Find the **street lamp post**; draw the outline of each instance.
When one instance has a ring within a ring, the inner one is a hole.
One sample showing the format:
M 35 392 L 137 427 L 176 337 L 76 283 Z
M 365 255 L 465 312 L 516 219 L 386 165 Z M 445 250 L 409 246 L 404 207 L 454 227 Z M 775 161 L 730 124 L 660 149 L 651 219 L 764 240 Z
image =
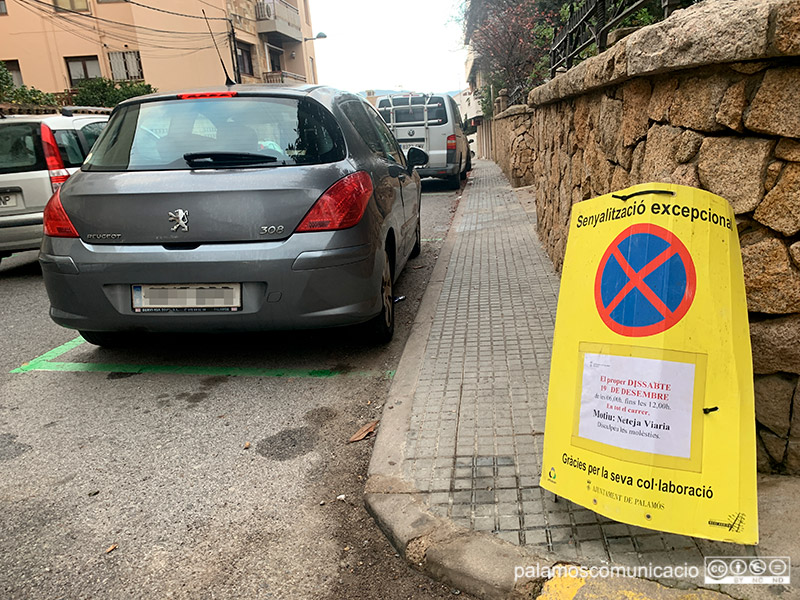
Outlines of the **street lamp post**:
M 317 39 L 324 39 L 328 37 L 324 32 L 319 32 L 316 36 L 312 37 L 308 37 L 303 39 L 303 43 Z M 312 77 L 315 84 L 317 79 L 316 74 L 314 63 L 309 56 Z

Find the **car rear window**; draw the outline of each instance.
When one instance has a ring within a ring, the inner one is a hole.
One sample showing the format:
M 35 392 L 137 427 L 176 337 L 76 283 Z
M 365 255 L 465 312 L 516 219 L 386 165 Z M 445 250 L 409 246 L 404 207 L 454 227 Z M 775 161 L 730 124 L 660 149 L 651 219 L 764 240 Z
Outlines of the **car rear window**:
M 45 170 L 46 166 L 40 140 L 40 125 L 36 123 L 0 123 L 0 174 Z
M 86 161 L 83 169 L 92 171 L 187 170 L 192 168 L 184 158 L 184 154 L 226 152 L 263 155 L 273 167 L 329 163 L 345 159 L 346 154 L 344 138 L 332 114 L 315 101 L 305 98 L 253 96 L 232 97 L 159 100 L 128 105 L 116 110 Z
M 444 98 L 440 96 L 429 96 L 420 95 L 416 96 L 397 96 L 380 100 L 377 107 L 386 124 L 416 124 L 443 125 L 448 121 Z

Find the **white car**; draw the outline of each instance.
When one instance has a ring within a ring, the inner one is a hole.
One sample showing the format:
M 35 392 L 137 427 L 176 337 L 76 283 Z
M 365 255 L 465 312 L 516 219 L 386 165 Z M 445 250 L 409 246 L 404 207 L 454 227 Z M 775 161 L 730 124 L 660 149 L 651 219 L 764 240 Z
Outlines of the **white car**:
M 89 109 L 93 114 L 77 114 L 66 107 L 61 114 L 7 115 L 0 112 L 0 259 L 19 251 L 38 249 L 41 244 L 43 232 L 43 210 L 48 200 L 67 178 L 80 167 L 108 119 L 108 109 Z
M 427 165 L 416 170 L 421 177 L 434 177 L 447 179 L 454 189 L 458 189 L 471 167 L 471 155 L 458 106 L 451 96 L 444 94 L 399 93 L 377 98 L 377 109 L 406 153 L 410 147 L 418 147 L 426 152 L 429 159 Z

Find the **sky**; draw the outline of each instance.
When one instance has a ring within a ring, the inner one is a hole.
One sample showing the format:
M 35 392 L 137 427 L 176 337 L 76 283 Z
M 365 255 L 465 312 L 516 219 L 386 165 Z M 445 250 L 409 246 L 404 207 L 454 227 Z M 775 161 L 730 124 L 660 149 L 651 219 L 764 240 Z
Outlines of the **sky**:
M 351 92 L 370 90 L 406 90 L 420 92 L 448 92 L 464 89 L 466 51 L 463 45 L 462 25 L 455 20 L 460 0 L 309 0 L 314 35 L 324 31 L 328 38 L 314 40 L 319 82 Z

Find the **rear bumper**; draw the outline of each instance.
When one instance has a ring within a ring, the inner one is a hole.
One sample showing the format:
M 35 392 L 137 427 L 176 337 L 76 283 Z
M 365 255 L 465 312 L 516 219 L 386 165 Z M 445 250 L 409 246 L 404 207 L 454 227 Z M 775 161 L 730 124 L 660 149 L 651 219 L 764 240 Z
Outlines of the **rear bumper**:
M 420 176 L 421 177 L 447 177 L 455 175 L 459 172 L 459 164 L 448 164 L 443 167 L 425 167 L 416 169 Z
M 165 250 L 160 246 L 133 246 L 90 245 L 78 240 L 45 238 L 40 258 L 44 281 L 51 304 L 50 317 L 58 324 L 69 328 L 93 331 L 201 332 L 206 331 L 247 331 L 319 328 L 361 323 L 378 314 L 381 309 L 379 294 L 383 256 L 371 244 L 307 252 L 309 236 L 318 236 L 321 243 L 328 233 L 302 234 L 300 243 L 294 237 L 282 242 L 206 245 L 194 250 Z M 234 312 L 178 312 L 138 313 L 133 309 L 131 286 L 135 284 L 165 284 L 170 283 L 242 283 L 242 307 Z
M 0 253 L 36 249 L 41 245 L 43 234 L 43 212 L 18 215 L 9 215 L 0 217 Z

